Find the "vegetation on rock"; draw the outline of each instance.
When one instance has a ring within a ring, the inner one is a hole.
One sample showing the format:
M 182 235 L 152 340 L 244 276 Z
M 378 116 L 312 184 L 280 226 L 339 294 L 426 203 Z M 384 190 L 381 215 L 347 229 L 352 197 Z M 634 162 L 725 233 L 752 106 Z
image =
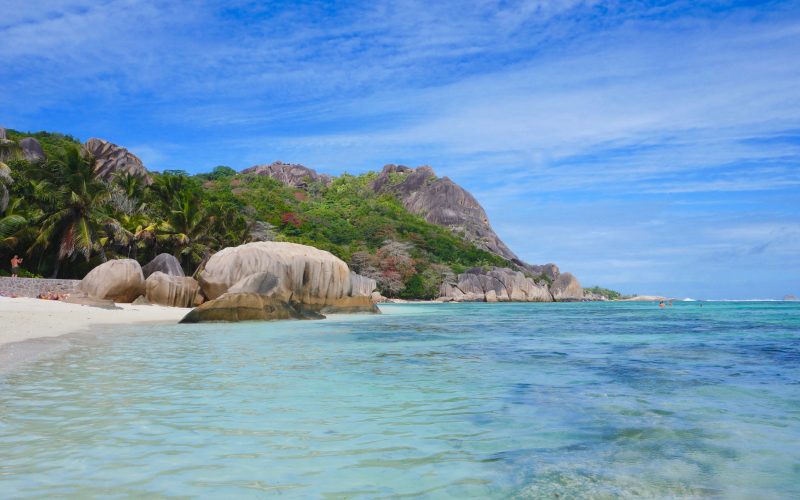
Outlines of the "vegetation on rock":
M 597 286 L 592 286 L 594 287 L 584 288 L 584 293 L 588 295 L 589 294 L 593 294 L 599 296 L 603 296 L 610 300 L 616 300 L 627 297 L 617 291 Z
M 152 182 L 123 171 L 107 179 L 97 177 L 92 157 L 81 152 L 81 144 L 71 136 L 43 132 L 27 135 L 8 129 L 8 139 L 15 142 L 24 137 L 36 137 L 47 158 L 33 164 L 18 155 L 8 155 L 0 175 L 0 257 L 5 263 L 14 254 L 25 256 L 25 267 L 31 273 L 62 278 L 81 278 L 99 264 L 113 258 L 132 258 L 144 265 L 161 252 L 172 254 L 179 260 L 187 276 L 193 275 L 216 250 L 253 241 L 276 240 L 305 244 L 327 250 L 348 263 L 353 270 L 377 281 L 379 292 L 389 297 L 436 298 L 442 281 L 475 266 L 510 266 L 508 260 L 479 248 L 448 230 L 409 212 L 392 193 L 376 193 L 371 186 L 379 174 L 342 175 L 327 183 L 310 179 L 301 188 L 286 185 L 270 177 L 253 173 L 240 173 L 221 165 L 209 173 L 194 175 L 174 170 L 151 174 Z

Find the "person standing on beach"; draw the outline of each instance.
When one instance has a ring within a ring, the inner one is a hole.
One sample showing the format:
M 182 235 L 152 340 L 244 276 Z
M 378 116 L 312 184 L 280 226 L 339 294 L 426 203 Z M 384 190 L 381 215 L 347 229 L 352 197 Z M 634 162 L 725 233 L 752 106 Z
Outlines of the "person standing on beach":
M 14 255 L 10 261 L 11 265 L 11 277 L 14 278 L 18 277 L 19 268 L 22 263 L 23 263 L 23 259 L 18 256 L 19 255 Z

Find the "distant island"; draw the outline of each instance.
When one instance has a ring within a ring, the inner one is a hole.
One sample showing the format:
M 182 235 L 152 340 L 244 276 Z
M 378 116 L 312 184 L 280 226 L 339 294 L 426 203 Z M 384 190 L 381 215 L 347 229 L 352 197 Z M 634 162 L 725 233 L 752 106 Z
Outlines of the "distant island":
M 20 276 L 82 279 L 102 262 L 121 258 L 134 259 L 144 266 L 162 253 L 174 256 L 186 277 L 195 275 L 216 251 L 250 242 L 279 241 L 297 243 L 328 251 L 346 263 L 353 272 L 374 281 L 381 297 L 414 300 L 464 301 L 546 301 L 613 300 L 623 298 L 618 292 L 598 287 L 583 290 L 577 278 L 553 265 L 524 263 L 494 232 L 484 209 L 472 195 L 447 177 L 438 177 L 430 167 L 384 166 L 381 172 L 329 177 L 302 165 L 278 162 L 254 166 L 239 172 L 221 165 L 206 173 L 192 175 L 180 170 L 149 171 L 134 153 L 102 139 L 90 139 L 84 143 L 68 135 L 47 132 L 27 133 L 0 128 L 0 256 L 6 264 L 13 255 L 25 256 Z

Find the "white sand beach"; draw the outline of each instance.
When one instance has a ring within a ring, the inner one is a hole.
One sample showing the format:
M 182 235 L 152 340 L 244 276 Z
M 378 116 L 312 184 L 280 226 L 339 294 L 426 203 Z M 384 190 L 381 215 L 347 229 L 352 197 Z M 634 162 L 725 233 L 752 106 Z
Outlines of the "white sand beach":
M 107 309 L 76 304 L 29 298 L 16 298 L 0 297 L 0 348 L 6 344 L 37 338 L 52 337 L 89 329 L 98 325 L 150 323 L 176 323 L 192 309 L 144 305 L 118 304 L 118 309 Z

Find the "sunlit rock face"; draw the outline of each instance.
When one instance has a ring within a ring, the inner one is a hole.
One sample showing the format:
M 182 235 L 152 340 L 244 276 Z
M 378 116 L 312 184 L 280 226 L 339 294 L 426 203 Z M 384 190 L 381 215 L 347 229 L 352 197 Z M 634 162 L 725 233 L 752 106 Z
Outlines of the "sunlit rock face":
M 522 302 L 552 302 L 553 298 L 546 283 L 538 282 L 526 276 L 521 272 L 506 268 L 495 267 L 488 270 L 477 268 L 471 269 L 464 273 L 460 274 L 455 282 L 444 282 L 440 289 L 441 299 L 458 302 L 505 302 L 509 301 Z
M 582 287 L 576 277 L 569 273 L 561 273 L 552 284 L 551 289 L 554 299 L 558 301 L 581 301 L 584 297 L 584 293 Z
M 186 322 L 209 321 L 238 321 L 246 319 L 297 319 L 321 317 L 326 313 L 349 312 L 379 312 L 371 299 L 374 281 L 352 274 L 346 264 L 329 252 L 309 246 L 285 242 L 257 242 L 224 249 L 212 256 L 198 277 L 204 296 L 211 299 L 187 316 Z
M 478 247 L 510 260 L 517 259 L 516 255 L 507 247 L 492 229 L 485 211 L 478 201 L 467 191 L 446 177 L 438 178 L 431 167 L 427 166 L 412 168 L 400 165 L 386 165 L 372 187 L 378 192 L 388 192 L 397 196 L 408 210 L 425 218 L 428 222 L 447 227 L 472 242 Z
M 78 285 L 78 289 L 90 297 L 99 299 L 110 300 L 121 303 L 130 303 L 143 294 L 145 282 L 140 264 L 132 259 L 120 259 L 106 262 L 96 267 L 89 272 Z
M 94 170 L 97 177 L 108 180 L 118 173 L 126 173 L 140 177 L 148 184 L 152 182 L 149 173 L 139 158 L 125 148 L 101 139 L 95 138 L 90 138 L 83 146 L 84 151 L 95 158 Z
M 267 165 L 257 165 L 246 169 L 241 172 L 243 174 L 252 174 L 268 176 L 273 178 L 289 186 L 306 189 L 311 183 L 318 182 L 328 186 L 332 180 L 331 176 L 323 174 L 319 174 L 314 170 L 299 164 L 289 164 L 278 161 Z
M 160 305 L 174 307 L 193 307 L 201 304 L 203 300 L 198 282 L 191 277 L 175 276 L 156 271 L 151 274 L 145 281 L 145 297 L 150 303 Z

